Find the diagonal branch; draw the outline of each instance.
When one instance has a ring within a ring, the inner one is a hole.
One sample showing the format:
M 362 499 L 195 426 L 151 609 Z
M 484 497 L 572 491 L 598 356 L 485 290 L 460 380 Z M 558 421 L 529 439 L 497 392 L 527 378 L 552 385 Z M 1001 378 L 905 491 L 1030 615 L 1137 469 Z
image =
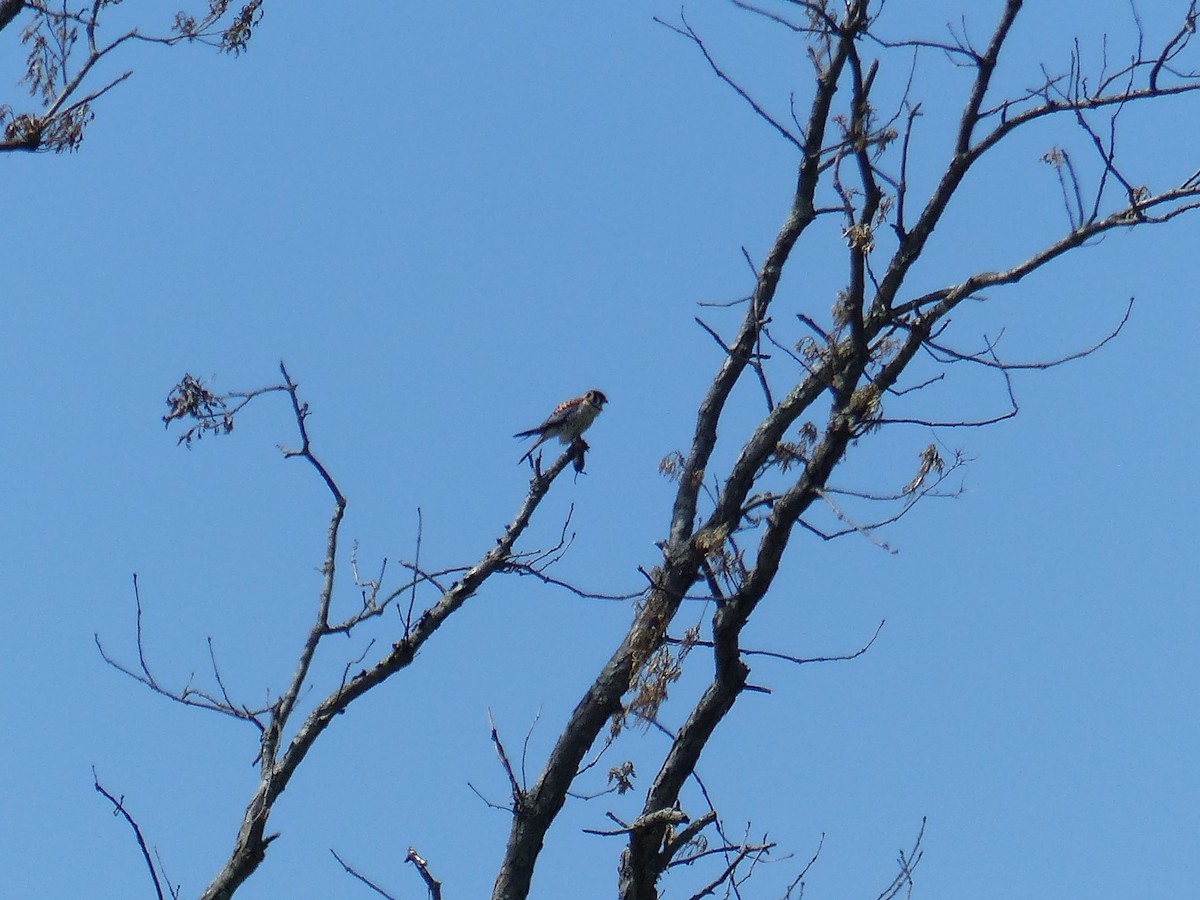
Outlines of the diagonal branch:
M 756 114 L 766 122 L 787 141 L 800 150 L 804 149 L 802 142 L 752 98 L 749 93 L 721 69 L 713 58 L 703 40 L 692 27 L 681 9 L 679 18 L 683 24 L 682 28 L 671 24 L 657 17 L 653 21 L 692 41 L 699 50 L 714 73 L 720 79 L 728 85 L 744 100 L 749 104 Z
M 421 648 L 460 607 L 495 573 L 502 570 L 512 556 L 513 548 L 555 480 L 573 460 L 576 452 L 570 446 L 547 471 L 535 473 L 520 509 L 493 546 L 446 591 L 438 602 L 426 610 L 381 661 L 345 681 L 318 703 L 307 716 L 281 754 L 277 748 L 287 719 L 277 713 L 265 737 L 261 781 L 246 810 L 236 844 L 228 861 L 202 895 L 202 900 L 229 900 L 238 887 L 258 868 L 273 837 L 265 835 L 265 826 L 273 806 L 320 735 L 350 704 L 412 663 Z M 331 632 L 327 623 L 327 605 L 323 590 L 318 618 L 306 642 L 298 673 L 311 661 L 310 648 Z M 336 510 L 330 526 L 331 550 L 341 514 Z M 307 408 L 295 403 L 294 410 L 301 416 Z M 285 708 L 289 715 L 294 708 L 294 700 Z M 331 584 L 332 573 L 330 565 L 326 583 Z M 285 710 L 282 698 L 276 709 Z
M 330 852 L 346 873 L 375 892 L 386 900 L 398 900 L 393 895 L 389 893 L 352 867 L 341 858 L 332 848 Z
M 201 689 L 193 687 L 190 682 L 180 691 L 165 687 L 150 667 L 146 657 L 142 622 L 143 616 L 138 577 L 135 573 L 133 581 L 136 615 L 135 630 L 138 665 L 137 670 L 118 661 L 105 650 L 98 633 L 92 636 L 103 661 L 116 670 L 140 683 L 154 692 L 180 704 L 216 712 L 251 723 L 262 732 L 263 726 L 260 718 L 268 709 L 252 709 L 234 704 L 229 698 L 218 673 L 216 678 L 223 697 L 219 699 Z M 216 672 L 215 659 L 213 663 Z
M 153 884 L 158 900 L 164 900 L 164 896 L 158 875 L 140 827 L 124 805 L 124 797 L 118 799 L 102 786 L 98 779 L 97 771 L 93 768 L 94 789 L 112 803 L 114 815 L 120 815 L 130 825 L 142 854 Z

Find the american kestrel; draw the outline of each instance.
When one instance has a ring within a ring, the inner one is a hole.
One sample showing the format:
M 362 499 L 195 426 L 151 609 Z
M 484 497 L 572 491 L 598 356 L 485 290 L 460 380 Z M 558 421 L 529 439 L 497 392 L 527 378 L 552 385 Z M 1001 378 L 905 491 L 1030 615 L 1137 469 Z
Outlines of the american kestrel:
M 515 437 L 539 436 L 535 442 L 518 462 L 522 462 L 531 457 L 536 448 L 550 438 L 557 437 L 563 445 L 578 439 L 597 417 L 608 399 L 601 391 L 592 389 L 581 396 L 562 402 L 542 424 L 535 428 L 516 433 Z

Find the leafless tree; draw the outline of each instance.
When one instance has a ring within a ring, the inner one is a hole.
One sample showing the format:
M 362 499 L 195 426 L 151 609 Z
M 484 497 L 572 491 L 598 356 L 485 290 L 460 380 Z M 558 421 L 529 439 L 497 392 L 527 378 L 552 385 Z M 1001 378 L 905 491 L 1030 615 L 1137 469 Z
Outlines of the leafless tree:
M 948 331 L 949 316 L 966 300 L 981 300 L 1109 233 L 1166 223 L 1200 206 L 1200 161 L 1161 185 L 1149 186 L 1143 160 L 1119 153 L 1119 124 L 1130 110 L 1200 91 L 1200 76 L 1184 64 L 1196 26 L 1196 3 L 1173 4 L 1173 20 L 1154 38 L 1133 12 L 1122 59 L 1110 49 L 1098 71 L 1086 71 L 1080 53 L 1024 76 L 1033 86 L 1002 97 L 994 86 L 1023 3 L 1006 0 L 983 45 L 970 41 L 965 28 L 951 28 L 947 39 L 891 34 L 881 23 L 882 0 L 793 0 L 767 7 L 734 0 L 734 5 L 791 32 L 807 48 L 810 82 L 785 119 L 732 77 L 685 13 L 663 22 L 794 151 L 798 166 L 789 213 L 754 274 L 749 296 L 712 315 L 739 316 L 725 337 L 719 324 L 699 323 L 720 349 L 720 361 L 699 405 L 691 444 L 661 465 L 677 487 L 661 561 L 643 575 L 627 632 L 582 693 L 531 784 L 494 728 L 491 736 L 507 781 L 511 829 L 494 887 L 493 900 L 525 899 L 547 834 L 578 783 L 631 723 L 667 738 L 649 786 L 639 789 L 630 764 L 611 766 L 611 789 L 644 796 L 639 816 L 601 833 L 623 845 L 615 865 L 622 900 L 650 900 L 678 867 L 712 867 L 697 896 L 735 895 L 774 844 L 727 828 L 696 770 L 705 747 L 743 693 L 755 690 L 742 631 L 771 590 L 797 528 L 825 538 L 860 534 L 880 543 L 878 529 L 906 514 L 921 497 L 954 492 L 947 478 L 963 461 L 935 444 L 915 448 L 915 473 L 889 491 L 837 487 L 833 478 L 851 445 L 903 425 L 979 427 L 1017 413 L 1012 371 L 1048 368 L 1091 351 L 1121 330 L 1122 318 L 1106 334 L 1084 336 L 1059 359 L 1022 363 L 1003 358 L 993 338 L 977 350 L 958 347 Z M 303 460 L 325 486 L 331 503 L 319 599 L 292 678 L 271 704 L 254 708 L 230 698 L 214 660 L 211 689 L 165 687 L 147 664 L 139 626 L 136 664 L 125 664 L 102 648 L 105 659 L 153 690 L 250 724 L 259 738 L 259 782 L 245 809 L 231 854 L 202 896 L 208 900 L 231 897 L 266 859 L 274 804 L 326 728 L 362 696 L 407 669 L 443 626 L 494 578 L 517 574 L 563 586 L 548 570 L 568 546 L 530 550 L 521 543 L 531 519 L 566 467 L 585 463 L 574 446 L 544 469 L 536 458 L 528 492 L 507 526 L 473 563 L 432 572 L 414 555 L 400 579 L 364 578 L 339 541 L 347 499 L 312 447 L 307 408 L 290 373 L 282 366 L 280 382 L 257 390 L 221 394 L 189 375 L 171 390 L 166 418 L 186 443 L 229 431 L 247 406 L 274 394 L 290 403 L 298 435 L 285 456 Z M 932 289 L 913 290 L 910 273 L 939 237 L 944 215 L 984 158 L 1004 153 L 1014 134 L 1044 124 L 1058 136 L 1043 160 L 1055 171 L 1067 215 L 1061 232 L 1004 268 L 954 274 Z M 802 256 L 797 243 L 811 231 L 836 233 L 844 247 L 845 280 L 827 316 L 793 305 L 779 285 L 786 269 L 829 264 Z M 935 419 L 909 410 L 914 398 L 966 364 L 994 374 L 1004 411 L 972 418 Z M 72 146 L 71 110 L 82 111 L 98 92 L 69 102 L 75 79 L 45 96 L 46 112 L 27 120 L 9 113 L 9 146 L 25 141 Z M 371 627 L 383 636 L 384 646 L 345 663 L 341 679 L 313 701 L 301 698 L 311 664 L 329 637 Z M 962 100 L 949 125 L 949 146 L 915 152 L 927 124 L 915 74 L 918 65 L 935 67 L 943 84 L 959 78 Z M 712 673 L 676 730 L 660 725 L 659 712 L 686 664 Z M 729 422 L 734 387 L 752 383 L 762 413 L 753 429 L 739 433 Z M 678 630 L 677 615 L 689 597 L 712 603 L 707 630 Z M 881 898 L 908 893 L 921 852 L 919 837 Z M 409 857 L 430 892 L 440 892 L 437 862 L 410 850 Z M 713 470 L 718 441 L 736 448 L 729 469 Z M 343 862 L 347 871 L 384 895 L 384 890 Z M 85 21 L 90 55 L 100 52 Z M 770 651 L 797 664 L 816 661 Z

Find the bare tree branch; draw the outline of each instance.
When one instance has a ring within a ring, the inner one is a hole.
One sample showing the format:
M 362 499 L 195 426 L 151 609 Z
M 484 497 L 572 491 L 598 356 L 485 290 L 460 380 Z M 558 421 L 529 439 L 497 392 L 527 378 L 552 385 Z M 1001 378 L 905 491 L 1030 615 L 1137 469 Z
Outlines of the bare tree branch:
M 514 810 L 518 812 L 523 804 L 525 791 L 516 776 L 500 738 L 490 709 L 488 709 L 488 718 L 490 729 L 490 736 L 500 762 L 508 778 Z
M 161 695 L 182 704 L 221 713 L 240 720 L 248 721 L 262 731 L 263 727 L 260 717 L 267 713 L 267 709 L 249 709 L 244 706 L 238 706 L 230 702 L 217 675 L 218 684 L 224 697 L 218 699 L 202 689 L 193 687 L 189 682 L 183 689 L 178 691 L 164 687 L 160 680 L 154 675 L 146 659 L 142 621 L 143 612 L 137 574 L 133 578 L 136 615 L 136 642 L 138 661 L 138 671 L 120 663 L 108 654 L 101 642 L 98 634 L 94 634 L 94 642 L 103 660 L 110 666 Z
M 898 855 L 899 872 L 893 881 L 879 896 L 876 900 L 891 900 L 907 889 L 910 894 L 913 886 L 912 872 L 924 856 L 921 847 L 927 819 L 923 818 L 920 829 L 912 847 L 906 854 L 902 849 Z
M 676 33 L 689 39 L 696 45 L 714 73 L 748 103 L 757 115 L 769 124 L 783 137 L 798 149 L 803 150 L 803 143 L 760 106 L 755 100 L 719 67 L 709 52 L 704 42 L 692 27 L 681 9 L 680 18 L 682 29 L 654 16 L 654 21 Z
M 173 699 L 252 721 L 261 731 L 260 782 L 244 814 L 236 845 L 229 859 L 202 895 L 205 900 L 226 900 L 258 868 L 274 835 L 266 835 L 265 827 L 274 804 L 320 734 L 350 703 L 410 664 L 420 649 L 491 575 L 505 571 L 517 556 L 514 547 L 552 484 L 569 463 L 577 462 L 578 448 L 570 447 L 544 472 L 536 467 L 526 499 L 501 536 L 474 566 L 454 570 L 462 576 L 442 592 L 440 599 L 413 622 L 410 615 L 402 638 L 379 661 L 351 676 L 352 661 L 345 666 L 340 684 L 312 708 L 289 738 L 288 726 L 294 716 L 316 652 L 323 640 L 379 613 L 393 599 L 430 577 L 411 564 L 418 577 L 380 602 L 378 584 L 368 584 L 361 610 L 342 623 L 330 623 L 330 613 L 337 581 L 339 533 L 348 502 L 331 473 L 314 452 L 307 422 L 309 411 L 285 365 L 280 366 L 283 384 L 251 392 L 216 396 L 192 376 L 186 376 L 168 400 L 171 409 L 165 421 L 190 420 L 196 423 L 185 434 L 197 438 L 208 432 L 228 433 L 238 412 L 257 397 L 281 391 L 288 395 L 300 442 L 296 449 L 280 448 L 286 458 L 302 458 L 315 471 L 335 502 L 327 528 L 325 556 L 315 618 L 304 641 L 293 677 L 277 701 L 266 710 L 250 711 L 231 702 L 210 644 L 210 659 L 221 695 L 220 700 L 190 687 L 175 693 L 162 687 L 146 663 L 141 630 L 141 602 L 135 579 L 139 672 L 117 664 L 99 647 L 106 661 L 150 688 Z M 521 790 L 509 765 L 516 803 L 521 803 Z M 362 587 L 356 564 L 352 564 L 355 586 Z M 544 559 L 545 553 L 539 550 L 532 559 Z M 373 642 L 361 653 L 360 660 L 369 652 Z
M 410 847 L 406 856 L 406 861 L 412 863 L 427 886 L 431 900 L 441 900 L 441 883 L 432 876 L 426 860 L 418 854 L 414 848 Z
M 377 894 L 389 900 L 399 900 L 395 896 L 387 892 L 382 888 L 370 880 L 348 864 L 331 848 L 330 852 L 338 863 L 341 865 L 345 872 L 371 889 Z
M 93 768 L 94 789 L 112 803 L 114 815 L 120 815 L 130 825 L 142 854 L 153 884 L 158 900 L 164 900 L 164 896 L 157 872 L 142 833 L 141 829 L 134 818 L 124 806 L 124 797 L 118 799 L 102 786 L 98 779 L 97 771 Z
M 0 31 L 9 25 L 16 16 L 23 10 L 24 4 L 24 0 L 0 0 Z
M 740 653 L 744 656 L 758 656 L 783 660 L 800 665 L 812 663 L 817 663 L 853 660 L 865 654 L 875 642 L 884 627 L 886 620 L 881 620 L 871 638 L 860 648 L 847 654 L 819 657 L 803 657 L 772 651 L 741 648 Z M 694 640 L 689 643 L 697 646 L 711 648 L 715 647 L 714 641 Z M 684 642 L 677 638 L 667 637 L 664 642 L 671 644 L 679 644 Z

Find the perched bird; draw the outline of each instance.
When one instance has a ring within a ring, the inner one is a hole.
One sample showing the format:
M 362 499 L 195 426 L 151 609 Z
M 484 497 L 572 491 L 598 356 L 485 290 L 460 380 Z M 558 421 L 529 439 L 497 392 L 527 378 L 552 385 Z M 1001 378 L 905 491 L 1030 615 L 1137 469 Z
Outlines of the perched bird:
M 608 398 L 600 391 L 592 389 L 581 396 L 562 402 L 542 424 L 535 428 L 516 433 L 513 437 L 539 436 L 535 442 L 518 462 L 522 462 L 531 457 L 536 448 L 550 438 L 557 437 L 563 445 L 578 439 L 592 423 L 601 411 Z

